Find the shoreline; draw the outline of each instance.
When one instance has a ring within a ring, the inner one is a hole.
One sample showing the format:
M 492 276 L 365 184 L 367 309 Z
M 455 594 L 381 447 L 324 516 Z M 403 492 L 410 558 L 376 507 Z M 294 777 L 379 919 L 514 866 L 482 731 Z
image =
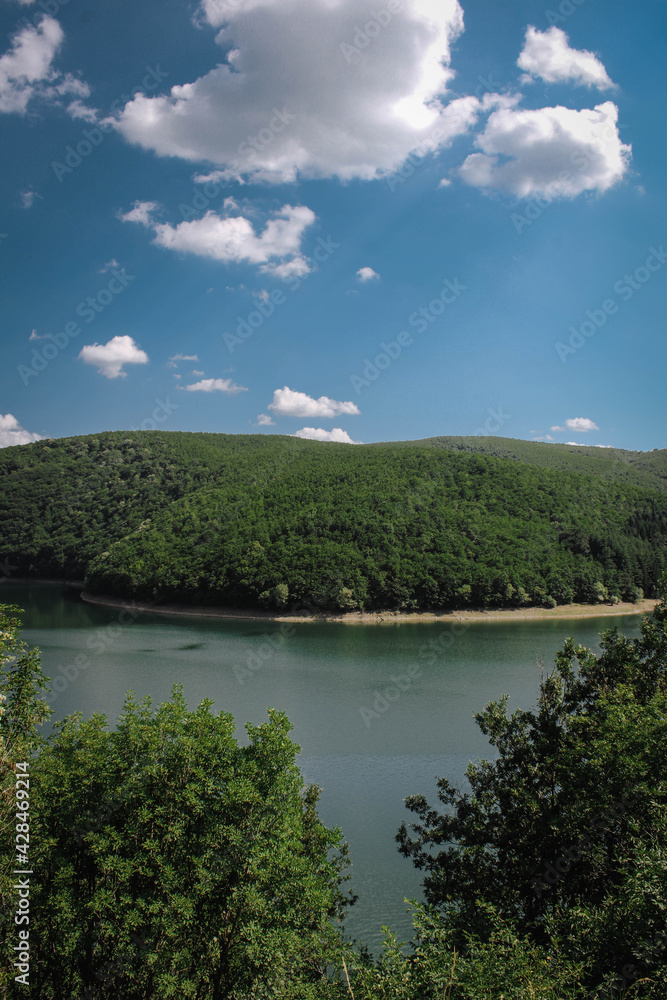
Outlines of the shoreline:
M 80 596 L 84 602 L 92 605 L 174 616 L 200 617 L 235 620 L 262 621 L 291 624 L 298 623 L 381 624 L 471 622 L 500 622 L 544 620 L 572 620 L 590 618 L 635 616 L 651 612 L 659 602 L 655 599 L 645 599 L 635 604 L 599 605 L 577 604 L 564 605 L 551 609 L 537 607 L 527 608 L 464 609 L 439 612 L 365 612 L 282 614 L 271 611 L 193 605 L 137 603 L 114 597 L 93 595 L 83 591 Z

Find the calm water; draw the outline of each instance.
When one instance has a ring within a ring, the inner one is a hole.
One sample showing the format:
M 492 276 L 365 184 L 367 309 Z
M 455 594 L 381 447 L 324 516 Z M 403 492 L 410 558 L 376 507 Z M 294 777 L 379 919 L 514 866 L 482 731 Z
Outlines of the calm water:
M 419 874 L 397 853 L 394 836 L 402 820 L 409 817 L 402 800 L 409 794 L 424 793 L 435 802 L 435 778 L 442 775 L 461 784 L 469 759 L 494 753 L 474 723 L 473 713 L 507 692 L 510 710 L 534 705 L 540 677 L 540 658 L 548 669 L 567 634 L 597 650 L 600 630 L 617 625 L 629 636 L 638 632 L 639 617 L 552 622 L 488 623 L 451 627 L 438 624 L 372 626 L 306 623 L 282 629 L 273 623 L 221 621 L 143 614 L 111 634 L 99 631 L 118 621 L 118 611 L 86 605 L 58 586 L 3 583 L 0 601 L 25 608 L 25 639 L 42 650 L 44 669 L 58 692 L 52 703 L 55 721 L 74 711 L 103 711 L 113 724 L 128 690 L 159 702 L 168 698 L 173 684 L 182 683 L 190 707 L 209 696 L 218 708 L 233 713 L 240 731 L 246 721 L 263 722 L 268 706 L 286 711 L 294 726 L 293 737 L 301 747 L 300 763 L 305 779 L 322 787 L 320 810 L 324 823 L 341 826 L 352 851 L 352 888 L 360 896 L 347 921 L 348 932 L 377 950 L 381 924 L 389 924 L 405 940 L 411 936 L 404 898 L 419 897 Z M 72 665 L 79 654 L 87 655 L 91 664 L 73 680 Z

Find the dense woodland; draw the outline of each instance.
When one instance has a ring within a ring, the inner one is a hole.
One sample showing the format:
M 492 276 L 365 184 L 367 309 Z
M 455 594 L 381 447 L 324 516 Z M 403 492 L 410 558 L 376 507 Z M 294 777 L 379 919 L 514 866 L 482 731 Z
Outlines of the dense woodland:
M 6 448 L 0 454 L 0 562 L 15 576 L 84 580 L 90 592 L 152 601 L 330 611 L 538 605 L 629 600 L 655 596 L 657 581 L 667 562 L 667 452 L 612 452 L 492 438 L 437 438 L 424 442 L 355 446 L 320 443 L 281 436 L 143 432 L 115 432 Z
M 50 713 L 38 653 L 21 643 L 19 610 L 0 606 L 0 799 L 0 941 L 3 954 L 29 957 L 29 992 L 41 1000 L 88 997 L 117 1000 L 483 1000 L 663 1000 L 667 994 L 667 768 L 667 603 L 663 600 L 632 641 L 612 630 L 603 634 L 598 656 L 568 640 L 541 685 L 536 709 L 508 714 L 504 698 L 480 711 L 476 721 L 496 750 L 495 760 L 470 763 L 467 792 L 439 781 L 439 804 L 430 805 L 419 787 L 407 803 L 411 820 L 397 832 L 398 849 L 423 872 L 426 901 L 414 907 L 414 939 L 405 950 L 387 930 L 384 954 L 376 960 L 344 934 L 348 856 L 342 831 L 324 827 L 317 816 L 317 789 L 304 787 L 287 718 L 273 710 L 262 725 L 248 725 L 245 746 L 236 741 L 233 718 L 206 701 L 190 711 L 177 687 L 170 701 L 158 707 L 129 698 L 114 730 L 101 714 L 85 720 L 78 713 L 62 721 L 45 740 L 39 729 Z M 30 871 L 30 926 L 21 946 L 12 914 L 18 908 L 15 867 Z M 0 965 L 0 996 L 25 997 L 27 989 L 7 959 Z M 29 761 L 29 789 L 15 793 L 17 762 Z M 30 822 L 30 846 L 16 854 L 15 837 Z

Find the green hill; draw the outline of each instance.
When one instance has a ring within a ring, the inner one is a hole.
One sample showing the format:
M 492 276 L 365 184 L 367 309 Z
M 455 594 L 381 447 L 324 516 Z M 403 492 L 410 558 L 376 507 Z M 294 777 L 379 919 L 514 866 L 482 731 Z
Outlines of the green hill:
M 117 432 L 39 442 L 0 451 L 0 556 L 17 576 L 84 578 L 91 592 L 158 601 L 257 607 L 317 606 L 326 609 L 411 609 L 603 600 L 607 595 L 637 600 L 640 588 L 651 597 L 666 563 L 667 497 L 664 492 L 665 452 L 633 453 L 544 445 L 493 438 L 437 438 L 426 441 L 356 446 L 328 444 L 275 435 L 231 435 L 170 432 Z
M 667 449 L 656 449 L 650 452 L 636 452 L 619 449 L 574 445 L 546 443 L 494 437 L 469 436 L 465 437 L 439 437 L 404 443 L 408 445 L 426 446 L 470 453 L 486 454 L 495 457 L 511 459 L 540 467 L 597 476 L 608 480 L 667 491 Z

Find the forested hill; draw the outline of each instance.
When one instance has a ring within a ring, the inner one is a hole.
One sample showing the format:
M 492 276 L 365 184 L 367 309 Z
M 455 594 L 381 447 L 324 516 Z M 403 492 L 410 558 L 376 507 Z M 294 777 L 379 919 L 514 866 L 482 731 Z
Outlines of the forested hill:
M 665 453 L 603 452 L 490 438 L 442 438 L 424 442 L 355 446 L 322 443 L 275 435 L 233 435 L 170 432 L 118 432 L 42 442 L 0 450 L 0 562 L 17 576 L 84 578 L 90 591 L 154 601 L 273 607 L 316 606 L 325 610 L 423 608 L 562 603 L 651 596 L 667 560 L 667 495 L 664 491 Z
M 426 446 L 506 458 L 541 467 L 598 476 L 613 481 L 667 491 L 667 449 L 655 449 L 650 452 L 636 452 L 619 449 L 577 445 L 557 444 L 484 436 L 438 437 L 411 442 L 404 442 L 405 446 Z

